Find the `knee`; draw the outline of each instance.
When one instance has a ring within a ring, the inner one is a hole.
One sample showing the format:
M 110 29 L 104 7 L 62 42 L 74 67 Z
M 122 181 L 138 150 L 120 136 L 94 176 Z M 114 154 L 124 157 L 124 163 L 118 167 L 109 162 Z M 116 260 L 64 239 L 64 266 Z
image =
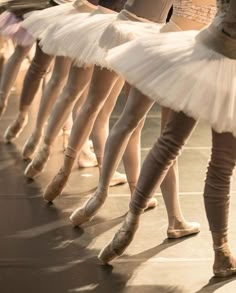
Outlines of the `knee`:
M 76 100 L 76 99 L 78 96 L 78 90 L 75 88 L 73 88 L 65 86 L 62 93 L 62 97 L 63 97 L 62 99 L 68 104 L 73 104 Z

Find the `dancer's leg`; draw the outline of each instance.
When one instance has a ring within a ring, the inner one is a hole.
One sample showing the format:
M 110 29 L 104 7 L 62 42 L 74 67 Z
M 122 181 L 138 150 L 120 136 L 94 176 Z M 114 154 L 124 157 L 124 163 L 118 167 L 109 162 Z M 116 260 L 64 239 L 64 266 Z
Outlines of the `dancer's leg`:
M 106 69 L 100 69 L 99 67 L 95 67 L 88 96 L 79 113 L 74 123 L 69 141 L 68 147 L 65 152 L 64 163 L 58 174 L 54 178 L 50 184 L 45 192 L 44 197 L 46 200 L 51 201 L 59 195 L 63 189 L 66 183 L 72 168 L 75 160 L 83 145 L 89 136 L 92 130 L 95 121 L 101 108 L 103 107 L 104 103 L 109 96 L 118 78 L 119 78 L 117 74 Z
M 179 113 L 172 113 L 170 119 L 165 128 L 161 136 L 151 149 L 143 164 L 137 186 L 131 200 L 130 206 L 130 210 L 120 230 L 115 235 L 112 241 L 104 248 L 99 257 L 103 262 L 108 262 L 122 254 L 131 242 L 138 227 L 140 215 L 141 215 L 153 193 L 163 180 L 169 168 L 173 163 L 179 154 L 182 147 L 191 133 L 197 122 L 181 112 Z M 197 233 L 196 232 L 193 228 L 193 233 Z
M 212 130 L 212 152 L 211 159 L 209 163 L 204 192 L 204 199 L 207 217 L 212 235 L 215 253 L 215 260 L 213 268 L 215 276 L 224 277 L 236 273 L 236 258 L 233 257 L 228 246 L 228 222 L 230 198 L 230 184 L 233 171 L 236 161 L 236 138 L 230 133 L 218 133 Z
M 57 57 L 56 59 L 51 77 L 43 92 L 37 117 L 35 128 L 32 133 L 25 145 L 22 153 L 23 157 L 27 159 L 31 157 L 35 151 L 39 143 L 45 123 L 53 106 L 54 103 L 66 81 L 66 78 L 69 72 L 71 61 L 69 58 L 63 57 Z
M 47 127 L 45 131 L 44 140 L 43 144 L 33 160 L 26 169 L 25 174 L 28 177 L 33 178 L 42 171 L 49 157 L 53 143 L 70 114 L 72 110 L 77 98 L 80 97 L 87 87 L 90 82 L 91 76 L 93 71 L 93 67 L 87 68 L 80 68 L 72 65 L 69 75 L 67 83 L 62 92 L 60 96 L 56 102 L 49 118 Z
M 31 48 L 31 46 L 25 47 L 23 47 L 19 45 L 17 45 L 13 53 L 7 61 L 3 69 L 1 77 L 0 88 L 0 118 L 3 113 L 4 112 L 7 105 L 7 103 L 10 91 L 15 81 L 21 65 L 24 59 L 25 59 Z
M 124 83 L 123 79 L 119 78 L 116 82 L 109 96 L 103 106 L 97 117 L 92 130 L 91 135 L 91 140 L 92 138 L 94 148 L 98 163 L 99 169 L 101 169 L 103 160 L 105 145 L 109 132 L 109 123 L 110 117 L 116 103 L 119 94 Z
M 103 164 L 100 178 L 97 190 L 93 196 L 86 202 L 84 206 L 80 207 L 76 210 L 74 212 L 70 218 L 74 225 L 80 225 L 84 222 L 91 220 L 101 207 L 105 201 L 108 194 L 109 186 L 112 177 L 122 157 L 128 143 L 138 124 L 142 126 L 143 120 L 146 114 L 153 104 L 153 102 L 136 89 L 132 88 L 124 110 L 119 119 L 112 128 L 108 137 L 105 148 Z M 124 163 L 126 167 L 128 181 L 132 190 L 136 184 L 139 172 L 139 162 L 138 158 L 133 156 L 131 147 L 129 147 L 126 154 L 127 158 Z M 127 166 L 131 157 L 131 162 L 136 170 L 131 170 L 131 168 Z M 134 140 L 136 144 L 139 137 L 135 132 Z M 139 151 L 134 154 L 139 156 Z M 138 147 L 135 144 L 135 149 Z
M 9 142 L 16 138 L 20 133 L 23 129 L 26 124 L 27 124 L 28 112 L 31 104 L 39 88 L 40 83 L 50 64 L 54 57 L 48 55 L 43 52 L 37 43 L 35 54 L 30 66 L 26 74 L 24 81 L 20 99 L 19 112 L 16 119 L 13 121 L 7 129 L 4 135 L 5 139 Z

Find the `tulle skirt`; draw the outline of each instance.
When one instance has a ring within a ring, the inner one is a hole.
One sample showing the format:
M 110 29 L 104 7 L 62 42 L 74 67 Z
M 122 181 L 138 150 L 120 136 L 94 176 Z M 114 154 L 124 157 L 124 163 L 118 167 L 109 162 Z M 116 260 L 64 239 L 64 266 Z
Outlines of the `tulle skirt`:
M 117 20 L 108 26 L 102 35 L 100 39 L 99 44 L 103 49 L 107 51 L 108 50 L 125 43 L 131 40 L 148 35 L 158 33 L 164 25 L 165 24 L 161 24 L 149 22 L 139 22 L 135 21 Z
M 150 37 L 142 38 L 117 47 L 109 51 L 107 57 L 107 61 L 110 67 L 124 77 L 124 79 L 155 101 L 178 112 L 181 111 L 197 120 L 201 119 L 209 122 L 214 129 L 218 132 L 231 132 L 236 136 L 236 60 L 228 57 L 213 48 L 198 38 L 200 32 L 196 31 L 188 31 L 184 32 L 179 32 L 160 34 Z M 229 38 L 229 52 L 236 52 L 236 41 L 225 36 L 221 38 Z M 208 28 L 208 35 L 206 39 L 211 39 L 212 33 Z M 219 44 L 226 44 L 225 40 L 219 40 Z
M 46 31 L 40 41 L 40 45 L 42 49 L 46 54 L 56 56 L 67 56 L 67 53 L 63 47 L 59 46 L 57 41 L 55 40 L 55 36 L 60 29 L 68 28 L 68 32 L 72 29 L 74 29 L 76 24 L 77 27 L 79 23 L 86 19 L 90 14 L 91 13 L 79 13 L 77 10 L 77 14 L 73 15 L 68 15 L 64 17 L 64 18 L 53 25 Z
M 55 34 L 53 39 L 54 45 L 59 47 L 63 52 L 63 56 L 66 56 L 72 58 L 77 66 L 84 67 L 88 67 L 93 65 L 97 65 L 103 67 L 107 65 L 105 61 L 106 51 L 102 49 L 99 45 L 99 40 L 104 31 L 110 23 L 112 23 L 116 18 L 118 14 L 106 14 L 101 13 L 97 14 L 92 14 L 80 24 L 71 28 L 71 26 L 64 27 Z
M 79 9 L 75 8 L 72 2 L 70 3 L 69 3 L 51 7 L 40 11 L 29 12 L 31 13 L 24 15 L 25 19 L 21 24 L 24 29 L 36 39 L 40 39 L 43 38 L 48 29 L 56 23 L 61 20 L 65 17 L 69 15 L 74 15 L 72 14 L 78 13 Z
M 16 44 L 23 46 L 31 46 L 35 42 L 35 38 L 32 37 L 25 29 L 21 27 L 22 20 L 19 18 L 15 16 L 15 14 L 8 11 L 4 11 L 0 16 L 0 34 L 5 37 L 8 38 L 12 39 Z

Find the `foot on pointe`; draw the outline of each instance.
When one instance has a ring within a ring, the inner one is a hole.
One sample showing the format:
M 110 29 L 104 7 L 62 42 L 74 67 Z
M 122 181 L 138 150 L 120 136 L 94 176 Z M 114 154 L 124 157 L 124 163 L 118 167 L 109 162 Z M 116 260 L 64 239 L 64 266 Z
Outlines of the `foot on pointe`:
M 58 196 L 60 195 L 64 188 L 68 180 L 69 176 L 69 174 L 66 174 L 64 170 L 61 168 L 60 170 L 47 187 L 45 191 L 43 196 L 46 201 L 51 202 Z
M 138 228 L 139 221 L 139 217 L 136 216 L 129 212 L 126 217 L 121 228 L 116 233 L 113 238 L 111 242 L 103 248 L 98 257 L 105 264 L 110 262 L 116 258 L 122 255 L 128 246 L 129 246 L 133 239 L 136 231 Z
M 236 259 L 231 253 L 229 247 L 227 243 L 226 243 L 221 246 L 214 246 L 215 255 L 215 259 L 213 267 L 213 272 L 216 277 L 227 277 L 236 274 Z
M 28 139 L 23 147 L 22 155 L 23 159 L 30 159 L 32 157 L 36 150 L 39 144 L 41 135 L 36 135 L 33 133 Z
M 113 176 L 109 185 L 111 187 L 118 185 L 127 183 L 127 179 L 126 175 L 118 172 L 115 172 Z
M 23 129 L 26 125 L 28 121 L 28 115 L 23 115 L 25 116 L 18 116 L 18 118 L 11 123 L 6 130 L 4 134 L 4 137 L 5 141 L 9 143 L 10 142 L 17 138 Z
M 183 220 L 184 221 L 176 221 L 174 225 L 173 226 L 168 228 L 167 233 L 168 238 L 173 239 L 175 239 L 191 235 L 196 234 L 200 232 L 200 224 L 196 222 L 187 222 Z
M 95 216 L 102 206 L 107 196 L 107 194 L 103 193 L 104 194 L 99 193 L 95 193 L 92 197 L 90 197 L 86 203 L 83 206 L 76 209 L 69 218 L 73 225 L 74 226 L 79 226 L 86 222 L 91 221 L 94 216 Z
M 50 148 L 46 146 L 44 146 L 37 154 L 35 158 L 33 160 L 27 167 L 24 173 L 25 176 L 32 179 L 41 173 L 45 167 L 46 163 L 48 160 L 50 153 Z

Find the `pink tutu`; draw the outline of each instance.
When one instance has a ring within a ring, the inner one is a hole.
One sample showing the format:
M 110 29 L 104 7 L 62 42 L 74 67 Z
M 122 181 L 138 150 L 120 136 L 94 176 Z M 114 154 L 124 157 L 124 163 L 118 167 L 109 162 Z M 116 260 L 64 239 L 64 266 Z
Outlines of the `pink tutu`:
M 25 29 L 21 27 L 22 20 L 14 15 L 15 14 L 8 11 L 6 11 L 0 15 L 0 34 L 5 37 L 12 39 L 16 44 L 23 46 L 31 46 L 35 41 L 35 40 Z

